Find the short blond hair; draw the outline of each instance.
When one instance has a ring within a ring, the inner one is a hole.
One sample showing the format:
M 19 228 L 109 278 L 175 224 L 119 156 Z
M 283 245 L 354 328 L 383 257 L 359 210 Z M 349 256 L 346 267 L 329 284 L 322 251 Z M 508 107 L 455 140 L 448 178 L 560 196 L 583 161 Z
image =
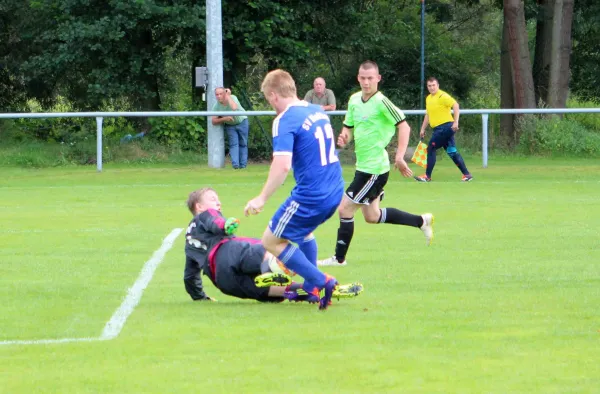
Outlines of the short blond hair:
M 297 92 L 295 82 L 291 75 L 286 71 L 279 69 L 268 72 L 264 79 L 261 86 L 261 91 L 266 95 L 272 92 L 274 92 L 283 98 L 297 97 Z
M 210 191 L 216 192 L 215 190 L 209 187 L 205 187 L 194 191 L 189 194 L 187 201 L 187 206 L 191 213 L 194 215 L 195 213 L 194 209 L 196 204 L 202 202 L 202 200 L 204 196 L 204 194 Z
M 375 61 L 367 60 L 360 64 L 359 69 L 367 70 L 375 68 L 377 72 L 378 73 L 379 73 L 379 69 L 377 63 L 373 62 Z

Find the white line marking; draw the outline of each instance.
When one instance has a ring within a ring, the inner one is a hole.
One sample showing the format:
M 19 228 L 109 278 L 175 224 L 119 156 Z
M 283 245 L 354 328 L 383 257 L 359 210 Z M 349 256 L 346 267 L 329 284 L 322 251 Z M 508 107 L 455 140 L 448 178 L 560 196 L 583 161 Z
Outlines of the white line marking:
M 175 228 L 171 232 L 163 241 L 161 246 L 144 265 L 137 279 L 133 285 L 128 291 L 127 295 L 120 306 L 115 312 L 105 326 L 100 337 L 70 338 L 31 340 L 16 340 L 0 341 L 0 345 L 23 345 L 46 344 L 52 344 L 76 342 L 84 342 L 115 339 L 122 330 L 128 318 L 140 301 L 144 291 L 150 282 L 153 276 L 155 271 L 173 245 L 175 240 L 183 230 L 182 228 Z
M 176 228 L 165 238 L 162 245 L 145 264 L 138 278 L 134 284 L 129 290 L 125 299 L 119 308 L 115 312 L 106 325 L 101 335 L 100 339 L 106 340 L 115 338 L 119 334 L 128 318 L 138 304 L 156 269 L 165 256 L 167 251 L 172 247 L 175 240 L 183 230 L 182 228 Z

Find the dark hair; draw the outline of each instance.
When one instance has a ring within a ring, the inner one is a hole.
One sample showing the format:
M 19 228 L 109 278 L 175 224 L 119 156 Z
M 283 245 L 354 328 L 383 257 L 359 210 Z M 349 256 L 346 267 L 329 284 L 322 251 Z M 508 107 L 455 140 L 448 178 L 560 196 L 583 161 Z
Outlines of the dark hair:
M 430 76 L 427 80 L 427 82 L 434 82 L 434 81 L 439 83 L 438 79 L 436 77 L 432 76 Z

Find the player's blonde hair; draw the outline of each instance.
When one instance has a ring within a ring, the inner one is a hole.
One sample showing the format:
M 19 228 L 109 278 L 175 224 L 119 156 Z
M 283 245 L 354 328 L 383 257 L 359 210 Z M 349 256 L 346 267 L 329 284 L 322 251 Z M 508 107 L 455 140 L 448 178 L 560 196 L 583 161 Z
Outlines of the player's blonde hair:
M 291 75 L 287 72 L 280 69 L 269 71 L 264 79 L 261 86 L 261 91 L 267 96 L 270 92 L 274 92 L 281 97 L 284 98 L 297 97 L 297 92 L 295 82 Z
M 194 191 L 189 194 L 187 201 L 187 206 L 191 213 L 194 215 L 195 211 L 194 210 L 196 204 L 201 202 L 204 196 L 204 194 L 210 191 L 216 192 L 215 190 L 209 187 L 205 187 Z

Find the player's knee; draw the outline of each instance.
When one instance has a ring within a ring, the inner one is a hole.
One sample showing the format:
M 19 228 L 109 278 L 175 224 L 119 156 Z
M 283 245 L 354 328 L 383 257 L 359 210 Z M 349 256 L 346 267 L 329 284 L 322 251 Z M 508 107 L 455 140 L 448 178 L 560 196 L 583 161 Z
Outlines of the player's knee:
M 457 148 L 455 147 L 449 147 L 446 152 L 447 152 L 448 156 L 450 156 L 452 158 L 456 157 L 458 154 Z
M 380 211 L 374 212 L 366 211 L 368 212 L 363 212 L 363 215 L 366 222 L 370 224 L 374 224 L 379 223 L 380 215 Z

